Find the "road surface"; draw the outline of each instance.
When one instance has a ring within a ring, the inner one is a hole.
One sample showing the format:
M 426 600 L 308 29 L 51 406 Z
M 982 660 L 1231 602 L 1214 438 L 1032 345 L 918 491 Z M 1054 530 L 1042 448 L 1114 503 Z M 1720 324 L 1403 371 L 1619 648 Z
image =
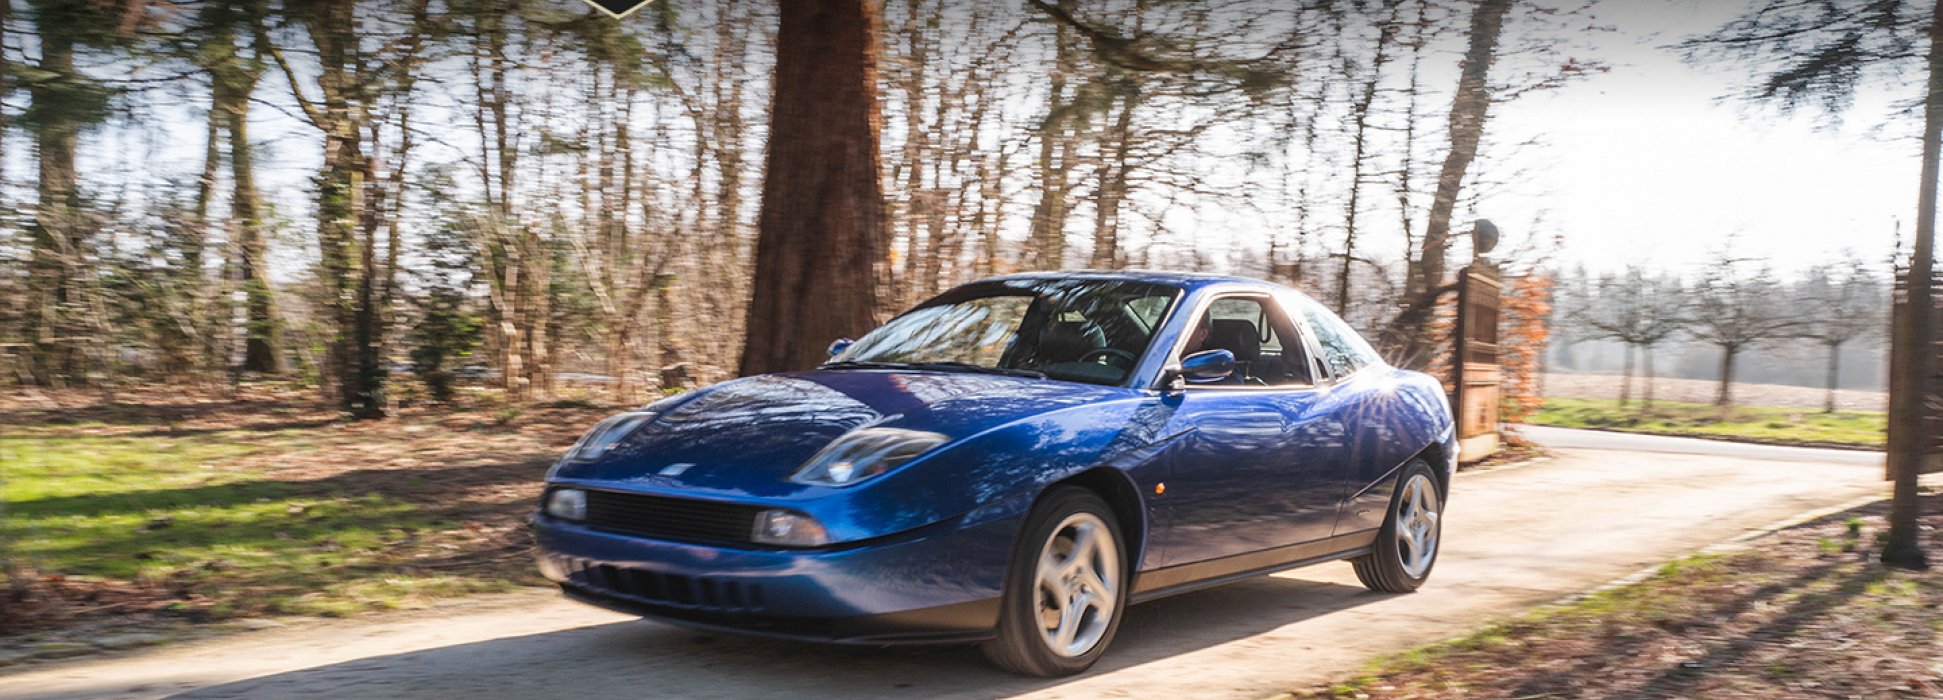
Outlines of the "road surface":
M 1429 585 L 1414 595 L 1383 595 L 1362 590 L 1345 563 L 1328 564 L 1132 607 L 1112 650 L 1090 674 L 1066 680 L 1021 679 L 992 670 L 971 648 L 857 649 L 708 635 L 580 606 L 543 591 L 525 592 L 434 610 L 265 630 L 102 658 L 0 671 L 0 698 L 149 697 L 241 698 L 315 696 L 369 698 L 593 697 L 718 698 L 1096 698 L 1257 698 L 1352 671 L 1374 656 L 1448 637 L 1793 516 L 1885 492 L 1879 460 L 1864 453 L 1765 447 L 1680 439 L 1544 430 L 1531 433 L 1555 448 L 1555 458 L 1523 467 L 1463 474 L 1457 481 L 1446 518 L 1445 550 Z
M 1608 431 L 1581 430 L 1536 426 L 1521 426 L 1517 429 L 1520 434 L 1553 450 L 1589 450 L 1696 455 L 1756 460 L 1868 465 L 1876 467 L 1879 475 L 1884 467 L 1885 454 L 1880 451 L 1846 449 L 1806 448 L 1744 443 L 1719 440 L 1633 434 Z

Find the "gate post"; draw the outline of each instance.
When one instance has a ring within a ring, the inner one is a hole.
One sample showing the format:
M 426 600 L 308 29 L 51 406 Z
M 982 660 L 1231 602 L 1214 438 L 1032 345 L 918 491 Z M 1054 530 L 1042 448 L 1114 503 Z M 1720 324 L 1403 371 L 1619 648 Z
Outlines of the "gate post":
M 1464 461 L 1476 461 L 1495 453 L 1500 445 L 1500 403 L 1503 375 L 1499 337 L 1500 301 L 1503 277 L 1495 265 L 1480 257 L 1460 272 L 1452 357 L 1453 387 L 1451 403 L 1455 416 L 1461 456 Z

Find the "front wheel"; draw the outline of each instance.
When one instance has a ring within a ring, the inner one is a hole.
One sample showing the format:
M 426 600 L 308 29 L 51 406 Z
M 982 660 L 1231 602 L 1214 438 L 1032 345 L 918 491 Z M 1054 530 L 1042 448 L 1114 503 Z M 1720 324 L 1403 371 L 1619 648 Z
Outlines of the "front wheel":
M 1354 569 L 1360 581 L 1369 589 L 1382 592 L 1403 593 L 1413 592 L 1426 581 L 1436 561 L 1441 539 L 1442 509 L 1442 491 L 1429 466 L 1421 459 L 1408 463 L 1399 478 L 1399 484 L 1371 554 L 1353 560 Z
M 1010 672 L 1039 677 L 1070 676 L 1088 669 L 1102 655 L 1118 628 L 1127 599 L 1127 570 L 1123 560 L 1119 525 L 1107 503 L 1089 490 L 1063 486 L 1048 493 L 1029 516 L 1010 565 L 996 638 L 984 644 L 982 650 L 993 663 Z

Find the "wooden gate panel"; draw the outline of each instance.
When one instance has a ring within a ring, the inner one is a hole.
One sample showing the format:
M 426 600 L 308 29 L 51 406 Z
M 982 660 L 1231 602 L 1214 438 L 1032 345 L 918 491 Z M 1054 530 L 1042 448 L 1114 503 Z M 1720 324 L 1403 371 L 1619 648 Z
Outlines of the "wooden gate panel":
M 1480 259 L 1460 273 L 1456 326 L 1454 330 L 1452 407 L 1456 417 L 1461 456 L 1465 461 L 1476 461 L 1496 452 L 1499 447 L 1500 405 L 1503 378 L 1502 361 L 1503 350 L 1499 336 L 1502 278 L 1496 267 Z

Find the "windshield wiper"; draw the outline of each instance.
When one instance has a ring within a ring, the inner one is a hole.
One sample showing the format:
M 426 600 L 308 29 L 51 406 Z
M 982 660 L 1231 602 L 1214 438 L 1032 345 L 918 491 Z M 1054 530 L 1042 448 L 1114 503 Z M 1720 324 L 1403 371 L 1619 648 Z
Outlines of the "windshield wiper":
M 963 362 L 894 362 L 872 361 L 841 361 L 822 364 L 820 369 L 905 369 L 962 372 L 1044 379 L 1047 375 L 1035 370 L 993 367 Z
M 926 362 L 924 363 L 910 363 L 912 367 L 920 369 L 930 369 L 948 371 L 960 371 L 1040 379 L 1047 378 L 1046 374 L 1036 370 L 994 367 L 962 362 Z
M 823 364 L 818 367 L 822 369 L 913 369 L 918 367 L 910 363 L 871 361 L 838 361 Z

